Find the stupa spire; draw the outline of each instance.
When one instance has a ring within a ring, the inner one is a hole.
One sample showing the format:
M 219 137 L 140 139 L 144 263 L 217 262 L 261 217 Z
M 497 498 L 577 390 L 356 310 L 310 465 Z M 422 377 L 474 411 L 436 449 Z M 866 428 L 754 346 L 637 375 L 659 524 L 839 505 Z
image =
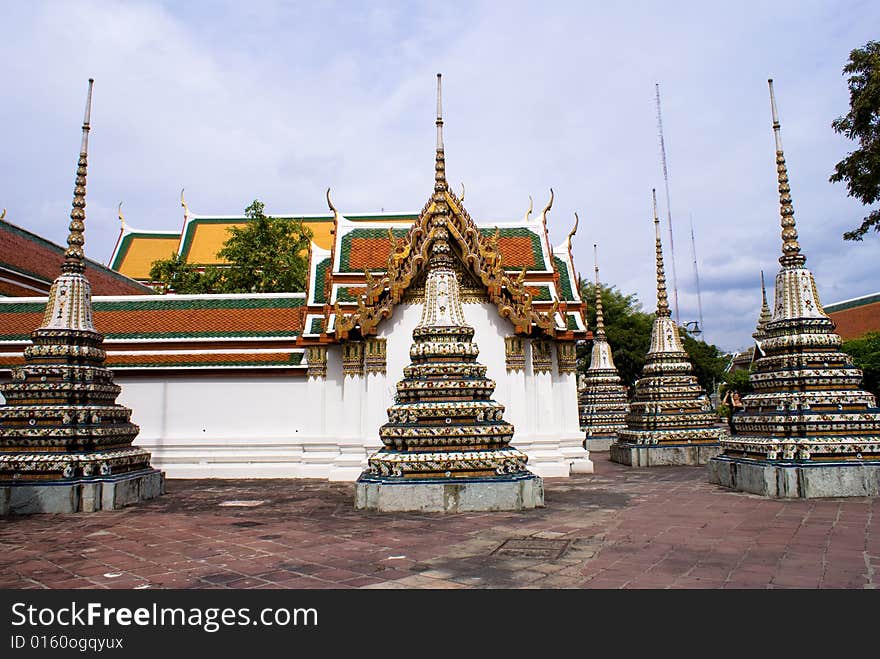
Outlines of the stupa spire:
M 596 315 L 596 331 L 594 335 L 595 338 L 604 340 L 606 338 L 602 303 L 597 254 L 597 244 L 594 244 L 594 259 L 595 281 Z
M 445 159 L 443 139 L 442 95 L 442 73 L 437 73 L 437 114 L 436 118 L 437 138 L 435 161 L 435 193 L 442 193 L 448 189 L 445 168 Z
M 69 233 L 67 241 L 68 247 L 65 252 L 65 260 L 62 266 L 62 272 L 69 273 L 81 273 L 85 271 L 84 258 L 84 225 L 85 215 L 88 138 L 90 127 L 90 116 L 93 84 L 94 80 L 90 78 L 88 82 L 88 90 L 82 132 L 82 139 L 75 181 L 75 186 L 70 216 Z
M 771 104 L 772 122 L 775 141 L 776 157 L 782 231 L 782 255 L 779 260 L 783 266 L 790 266 L 799 267 L 804 265 L 806 258 L 800 251 L 788 176 L 782 144 L 780 126 L 772 78 L 768 80 Z
M 657 316 L 671 317 L 668 301 L 660 230 L 660 226 L 657 208 L 656 190 L 652 188 L 653 210 L 653 219 L 655 227 L 656 255 L 657 300 Z

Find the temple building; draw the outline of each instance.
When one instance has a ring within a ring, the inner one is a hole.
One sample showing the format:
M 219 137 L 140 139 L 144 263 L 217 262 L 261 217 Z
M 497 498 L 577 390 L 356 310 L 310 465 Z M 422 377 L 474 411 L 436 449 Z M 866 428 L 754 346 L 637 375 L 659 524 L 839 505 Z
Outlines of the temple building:
M 591 352 L 590 364 L 579 385 L 579 408 L 581 427 L 586 432 L 585 447 L 589 450 L 609 450 L 611 444 L 617 437 L 617 432 L 626 427 L 625 418 L 629 410 L 628 397 L 613 360 L 612 350 L 607 340 L 605 329 L 596 245 L 594 247 L 596 325 Z
M 12 223 L 5 209 L 0 214 L 0 297 L 29 297 L 37 295 L 47 295 L 57 274 L 65 260 L 65 248 Z M 151 293 L 150 288 L 92 260 L 84 258 L 85 275 L 89 281 L 93 292 L 97 295 L 142 295 Z
M 328 215 L 289 214 L 313 231 L 305 293 L 190 295 L 97 295 L 93 302 L 95 328 L 105 336 L 106 363 L 123 389 L 119 401 L 133 410 L 132 421 L 140 426 L 138 444 L 152 453 L 152 463 L 171 477 L 309 477 L 355 481 L 380 443 L 379 433 L 410 359 L 413 330 L 420 321 L 427 273 L 423 223 L 431 202 L 419 213 L 346 214 L 336 209 L 327 190 Z M 577 416 L 576 341 L 589 339 L 571 251 L 571 234 L 560 244 L 552 245 L 546 228 L 553 201 L 553 192 L 541 213 L 503 222 L 475 224 L 458 196 L 449 191 L 450 245 L 465 265 L 459 287 L 465 321 L 471 328 L 487 378 L 496 383 L 492 399 L 506 408 L 505 419 L 517 429 L 511 445 L 527 456 L 529 469 L 540 478 L 592 471 Z M 175 253 L 189 263 L 204 266 L 221 262 L 217 255 L 231 227 L 248 222 L 244 216 L 211 217 L 194 214 L 183 198 L 183 228 L 178 231 L 142 231 L 124 223 L 111 262 L 114 271 L 148 285 L 151 262 Z M 21 364 L 31 330 L 39 325 L 46 297 L 0 299 L 0 380 Z
M 824 310 L 835 325 L 835 331 L 844 341 L 860 338 L 871 332 L 880 332 L 880 292 L 829 304 L 823 306 Z
M 744 410 L 733 417 L 738 433 L 722 440 L 723 453 L 709 462 L 710 482 L 766 496 L 803 497 L 870 496 L 880 494 L 880 410 L 873 395 L 859 388 L 863 374 L 840 349 L 841 341 L 819 299 L 814 276 L 805 266 L 806 258 L 799 245 L 772 81 L 769 82 L 780 200 L 782 254 L 775 284 L 775 302 L 772 317 L 762 328 L 761 353 L 749 378 L 755 391 L 743 397 Z
M 60 275 L 55 278 L 43 307 L 42 321 L 30 335 L 30 343 L 23 352 L 24 364 L 12 368 L 12 381 L 0 386 L 6 404 L 0 405 L 0 514 L 45 512 L 58 513 L 113 509 L 160 495 L 165 487 L 162 473 L 150 466 L 150 452 L 131 445 L 139 430 L 130 420 L 131 410 L 114 402 L 121 390 L 104 364 L 103 338 L 93 325 L 91 291 L 83 250 L 86 197 L 87 158 L 92 88 L 90 80 L 66 249 Z
M 654 201 L 654 214 L 657 282 L 657 311 L 652 329 L 651 344 L 640 378 L 636 382 L 630 413 L 626 417 L 626 427 L 617 432 L 617 441 L 610 446 L 611 460 L 633 466 L 654 466 L 674 464 L 704 464 L 720 451 L 719 439 L 723 431 L 716 426 L 717 417 L 713 412 L 708 398 L 701 388 L 693 372 L 693 367 L 682 343 L 678 328 L 671 317 L 667 295 L 660 230 L 655 194 Z

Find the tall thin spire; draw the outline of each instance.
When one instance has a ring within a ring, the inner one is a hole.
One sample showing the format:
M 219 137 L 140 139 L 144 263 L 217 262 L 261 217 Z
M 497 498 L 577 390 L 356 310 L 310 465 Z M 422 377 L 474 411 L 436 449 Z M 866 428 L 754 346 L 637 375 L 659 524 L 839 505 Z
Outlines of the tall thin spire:
M 437 140 L 435 160 L 435 192 L 445 192 L 448 188 L 446 179 L 445 164 L 445 159 L 443 139 L 442 97 L 442 88 L 441 84 L 442 74 L 437 73 L 437 115 L 436 119 L 437 135 Z
M 663 254 L 661 240 L 660 225 L 657 208 L 656 190 L 652 188 L 653 209 L 655 230 L 656 252 L 657 301 L 657 316 L 671 316 L 667 294 L 665 273 L 663 259 Z
M 761 270 L 761 280 L 762 302 L 761 310 L 755 332 L 751 335 L 758 341 L 762 340 L 766 335 L 766 326 L 773 319 L 768 304 L 763 270 Z
M 90 115 L 93 84 L 94 80 L 90 78 L 89 81 L 84 119 L 82 129 L 82 139 L 75 181 L 75 187 L 70 216 L 69 233 L 67 241 L 68 247 L 65 253 L 65 261 L 62 267 L 62 272 L 69 273 L 81 273 L 85 271 L 84 260 L 84 225 L 85 215 L 88 138 L 90 127 Z
M 768 83 L 770 94 L 772 118 L 772 125 L 775 139 L 776 157 L 782 231 L 782 255 L 779 260 L 782 265 L 798 267 L 804 265 L 806 258 L 800 251 L 787 170 L 782 145 L 780 127 L 772 79 L 768 79 Z
M 597 244 L 594 243 L 594 259 L 595 281 L 596 315 L 596 331 L 594 335 L 594 339 L 604 340 L 606 337 L 604 321 L 599 272 L 597 253 Z

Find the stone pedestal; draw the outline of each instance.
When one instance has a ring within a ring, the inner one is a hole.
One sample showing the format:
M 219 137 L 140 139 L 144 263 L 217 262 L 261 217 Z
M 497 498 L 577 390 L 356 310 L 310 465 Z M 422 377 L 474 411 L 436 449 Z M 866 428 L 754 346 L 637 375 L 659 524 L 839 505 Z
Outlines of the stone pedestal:
M 880 461 L 861 462 L 817 463 L 777 462 L 730 458 L 726 456 L 718 456 L 708 463 L 709 482 L 722 486 L 763 496 L 786 498 L 865 497 L 880 495 Z
M 720 453 L 722 449 L 720 443 L 708 444 L 683 444 L 641 445 L 617 442 L 610 446 L 610 457 L 612 461 L 634 467 L 647 467 L 677 465 L 706 465 L 709 461 Z
M 63 513 L 92 512 L 118 509 L 160 496 L 165 490 L 164 473 L 153 468 L 139 472 L 129 473 L 114 477 L 44 481 L 0 482 L 0 516 L 41 513 Z
M 513 511 L 531 509 L 544 506 L 543 483 L 541 478 L 527 472 L 521 476 L 505 476 L 497 478 L 453 479 L 403 479 L 397 480 L 374 478 L 367 474 L 362 475 L 356 483 L 356 508 L 386 512 L 402 512 L 406 511 L 429 512 Z

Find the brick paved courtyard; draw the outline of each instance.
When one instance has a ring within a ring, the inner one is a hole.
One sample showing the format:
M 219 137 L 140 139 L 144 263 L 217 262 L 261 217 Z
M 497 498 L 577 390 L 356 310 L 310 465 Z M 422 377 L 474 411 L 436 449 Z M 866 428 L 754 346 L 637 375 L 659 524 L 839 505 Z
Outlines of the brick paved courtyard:
M 353 509 L 353 484 L 308 480 L 236 481 L 168 481 L 168 494 L 158 500 L 120 511 L 83 515 L 45 515 L 0 520 L 0 587 L 7 588 L 795 588 L 874 588 L 880 578 L 880 505 L 876 498 L 793 501 L 771 500 L 723 490 L 706 482 L 704 468 L 674 467 L 632 470 L 607 461 L 607 454 L 593 454 L 597 474 L 545 481 L 547 508 L 529 512 L 442 515 L 362 513 Z

